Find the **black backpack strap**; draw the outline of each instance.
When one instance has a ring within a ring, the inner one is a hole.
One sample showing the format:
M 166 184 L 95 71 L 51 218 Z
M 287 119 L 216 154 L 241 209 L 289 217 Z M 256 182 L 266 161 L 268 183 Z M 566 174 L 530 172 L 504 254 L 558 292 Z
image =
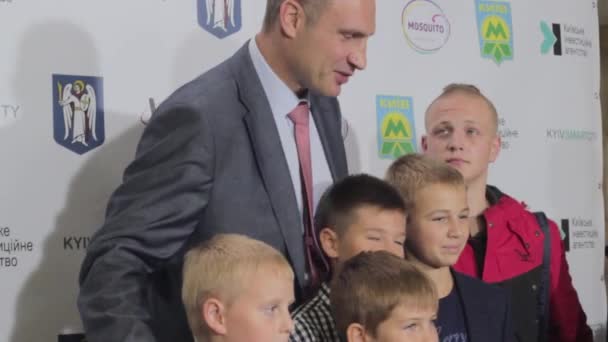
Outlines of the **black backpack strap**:
M 538 320 L 539 324 L 538 328 L 539 336 L 539 342 L 547 342 L 548 338 L 550 311 L 550 297 L 550 268 L 551 246 L 551 237 L 548 220 L 544 212 L 535 212 L 534 214 L 538 222 L 540 228 L 544 235 L 543 259 L 541 273 L 541 281 L 538 296 Z

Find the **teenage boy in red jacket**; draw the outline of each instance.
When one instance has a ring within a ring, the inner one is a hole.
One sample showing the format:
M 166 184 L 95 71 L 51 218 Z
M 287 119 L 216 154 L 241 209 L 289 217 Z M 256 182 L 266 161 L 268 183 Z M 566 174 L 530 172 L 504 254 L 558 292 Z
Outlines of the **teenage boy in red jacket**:
M 454 269 L 465 274 L 478 277 L 489 283 L 499 284 L 511 291 L 513 322 L 516 337 L 523 342 L 549 341 L 554 342 L 582 342 L 593 341 L 592 332 L 586 322 L 586 316 L 581 306 L 570 276 L 564 250 L 556 224 L 551 221 L 543 225 L 542 219 L 527 210 L 525 206 L 487 183 L 488 167 L 497 158 L 500 148 L 500 138 L 497 131 L 498 117 L 495 107 L 475 86 L 463 84 L 451 84 L 446 87 L 441 95 L 432 102 L 425 113 L 425 125 L 427 133 L 422 139 L 422 148 L 426 154 L 446 162 L 458 170 L 465 179 L 471 219 L 469 240 Z M 548 257 L 547 262 L 543 260 L 545 249 Z M 549 232 L 547 241 L 545 231 Z

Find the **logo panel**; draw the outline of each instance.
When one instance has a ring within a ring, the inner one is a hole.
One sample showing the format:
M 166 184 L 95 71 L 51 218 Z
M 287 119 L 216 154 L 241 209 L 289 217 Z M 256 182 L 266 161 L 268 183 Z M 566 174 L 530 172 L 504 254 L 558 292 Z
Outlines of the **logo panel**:
M 377 95 L 376 99 L 379 155 L 381 158 L 394 159 L 406 154 L 413 153 L 417 151 L 414 117 L 413 112 L 413 101 L 411 97 L 393 96 Z
M 544 39 L 541 45 L 541 53 L 546 54 L 552 50 L 553 54 L 560 56 L 562 55 L 561 40 L 561 28 L 559 24 L 554 23 L 550 25 L 542 20 L 540 26 L 542 34 Z
M 478 28 L 480 47 L 482 57 L 494 60 L 499 65 L 504 61 L 513 59 L 513 33 L 510 2 L 502 1 L 488 1 L 476 0 L 476 4 Z
M 60 145 L 78 154 L 83 154 L 103 144 L 105 137 L 105 127 L 103 97 L 103 79 L 100 77 L 52 74 L 53 99 L 54 139 Z
M 241 0 L 198 0 L 197 9 L 199 25 L 208 32 L 221 39 L 226 37 L 239 31 L 242 25 L 241 20 Z
M 540 50 L 542 55 L 548 55 L 551 51 L 554 56 L 562 56 L 562 55 L 586 58 L 590 54 L 590 50 L 593 46 L 592 40 L 589 34 L 587 34 L 584 27 L 577 25 L 554 23 L 549 23 L 541 20 L 540 28 L 543 38 Z
M 437 51 L 443 47 L 447 42 L 450 36 L 450 24 L 446 16 L 440 7 L 430 0 L 411 0 L 405 7 L 402 14 L 402 25 L 407 44 L 419 53 L 432 53 Z

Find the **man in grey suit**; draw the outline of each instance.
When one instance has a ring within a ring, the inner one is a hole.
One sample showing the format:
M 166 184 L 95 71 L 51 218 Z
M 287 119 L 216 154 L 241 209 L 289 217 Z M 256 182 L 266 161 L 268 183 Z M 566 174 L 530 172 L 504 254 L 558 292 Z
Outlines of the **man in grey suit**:
M 240 233 L 266 242 L 284 253 L 292 264 L 296 278 L 296 291 L 301 294 L 310 284 L 310 273 L 303 236 L 303 217 L 309 216 L 310 198 L 303 197 L 304 187 L 300 178 L 299 151 L 294 138 L 294 125 L 287 116 L 292 110 L 304 103 L 312 114 L 309 135 L 314 203 L 332 181 L 347 175 L 346 159 L 341 133 L 341 115 L 336 97 L 353 72 L 366 68 L 366 41 L 375 30 L 375 0 L 268 0 L 263 30 L 227 60 L 179 89 L 164 102 L 153 115 L 140 141 L 135 159 L 125 172 L 123 183 L 114 193 L 109 203 L 105 223 L 92 239 L 80 275 L 81 288 L 78 303 L 89 342 L 110 341 L 191 341 L 180 298 L 182 258 L 188 248 L 218 233 Z

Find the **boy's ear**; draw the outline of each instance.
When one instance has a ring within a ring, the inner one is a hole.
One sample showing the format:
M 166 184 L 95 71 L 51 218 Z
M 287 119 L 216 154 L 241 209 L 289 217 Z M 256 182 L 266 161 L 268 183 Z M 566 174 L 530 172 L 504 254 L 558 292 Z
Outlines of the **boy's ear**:
M 338 249 L 339 242 L 337 234 L 335 231 L 327 227 L 321 229 L 319 237 L 322 250 L 329 258 L 338 258 L 339 254 Z
M 489 157 L 490 162 L 492 162 L 496 161 L 501 149 L 501 138 L 497 133 L 497 136 L 493 139 L 491 143 L 490 154 L 490 159 Z
M 347 340 L 347 342 L 365 342 L 367 341 L 364 327 L 361 324 L 357 323 L 351 323 L 347 328 L 346 334 Z
M 226 309 L 223 303 L 219 299 L 215 298 L 210 298 L 205 300 L 201 306 L 201 315 L 204 322 L 210 329 L 214 334 L 220 335 L 224 335 L 227 333 L 226 322 Z

